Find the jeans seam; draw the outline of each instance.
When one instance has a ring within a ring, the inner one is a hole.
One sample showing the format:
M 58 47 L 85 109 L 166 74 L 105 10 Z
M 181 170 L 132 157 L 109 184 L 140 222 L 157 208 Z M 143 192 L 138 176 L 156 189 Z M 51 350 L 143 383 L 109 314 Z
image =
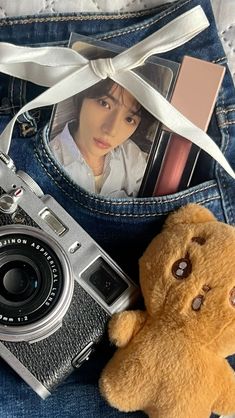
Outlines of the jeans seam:
M 75 21 L 81 21 L 88 20 L 92 21 L 99 20 L 118 20 L 123 19 L 121 20 L 149 15 L 151 14 L 151 9 L 147 9 L 149 10 L 134 12 L 130 12 L 122 14 L 104 15 L 100 14 L 96 16 L 97 15 L 91 14 L 92 15 L 87 14 L 81 15 L 56 16 L 42 17 L 32 17 L 30 18 L 9 20 L 3 19 L 0 22 L 0 26 L 12 26 L 16 24 L 27 25 L 25 24 L 38 23 L 54 22 Z
M 227 61 L 227 56 L 225 56 L 227 55 L 223 56 L 219 58 L 212 60 L 213 63 L 217 63 L 222 61 L 224 63 L 228 62 Z
M 222 105 L 218 106 L 218 108 L 216 108 L 216 112 L 218 127 L 221 128 L 225 128 L 228 126 L 234 125 L 235 123 L 235 119 L 233 114 L 235 111 L 235 106 L 233 105 L 231 105 L 225 106 L 225 103 L 223 97 L 222 98 Z
M 14 79 L 13 77 L 10 83 L 10 90 L 9 94 L 10 93 L 11 109 L 14 112 L 12 113 L 16 113 L 15 111 L 14 96 Z
M 234 125 L 235 123 L 235 118 L 234 120 L 228 121 L 221 124 L 219 124 L 217 125 L 221 128 L 225 128 L 229 126 L 230 125 Z
M 41 140 L 42 148 L 42 149 L 47 158 L 49 159 L 54 168 L 62 177 L 64 181 L 65 181 L 71 186 L 75 189 L 76 186 L 74 186 L 69 182 L 71 181 L 67 179 L 55 164 L 50 155 L 47 151 L 42 141 Z M 211 185 L 207 187 L 203 187 L 197 190 L 197 192 L 199 192 L 207 190 L 214 187 L 214 185 Z M 130 203 L 130 199 L 126 200 L 121 201 L 123 202 L 113 202 L 118 205 L 122 205 L 123 203 L 128 204 Z M 143 202 L 138 202 L 138 206 L 140 203 L 144 205 L 147 203 L 150 204 L 156 203 L 151 200 L 147 201 L 146 200 Z M 161 203 L 169 203 L 176 200 L 175 198 L 170 198 L 172 199 L 167 199 L 167 200 L 163 202 L 158 202 Z M 188 192 L 190 193 L 183 195 L 186 197 L 190 196 L 191 195 L 195 193 L 193 192 Z M 100 198 L 93 197 L 91 198 L 100 202 Z M 85 196 L 89 196 L 91 195 L 85 192 L 84 193 L 81 193 Z M 106 199 L 101 202 L 107 202 L 107 200 Z M 37 149 L 35 146 L 35 150 L 37 153 Z M 180 197 L 176 199 L 180 199 Z
M 136 27 L 132 29 L 126 30 L 122 30 L 119 32 L 116 33 L 112 32 L 109 36 L 108 34 L 104 36 L 98 37 L 95 38 L 98 39 L 105 39 L 114 38 L 118 36 L 125 35 L 134 32 L 142 30 L 147 28 L 158 22 L 167 16 L 169 16 L 176 11 L 181 9 L 184 6 L 193 1 L 191 0 L 186 0 L 185 3 L 183 3 L 180 5 L 174 7 L 174 9 L 172 9 L 169 11 L 164 13 L 159 17 L 150 22 L 145 24 L 141 26 Z
M 64 194 L 70 198 L 73 202 L 78 203 L 83 207 L 92 211 L 100 214 L 118 217 L 129 218 L 147 218 L 159 216 L 165 216 L 166 213 L 160 212 L 151 213 L 145 214 L 126 214 L 118 213 L 110 211 L 106 211 L 88 207 L 90 206 L 84 204 L 78 199 L 73 198 L 60 184 L 60 183 L 55 180 L 45 167 L 37 154 L 35 149 L 35 156 L 39 162 L 42 168 L 46 171 L 47 175 L 51 178 L 52 182 L 61 190 L 62 190 Z M 203 204 L 220 199 L 219 194 L 218 196 L 214 196 L 210 198 L 199 200 L 196 202 L 199 204 Z M 87 193 L 80 192 L 85 196 L 87 196 L 91 199 L 96 200 L 100 203 L 107 202 L 100 199 L 94 198 L 90 195 L 85 194 Z M 119 205 L 123 206 L 125 204 L 130 204 L 130 200 L 129 202 L 112 202 L 112 205 Z M 134 205 L 146 204 L 148 202 L 133 202 Z M 151 202 L 152 204 L 156 204 L 157 202 Z M 178 199 L 174 199 L 175 202 Z M 162 202 L 158 202 L 160 205 Z M 163 202 L 165 203 L 169 203 L 169 202 Z
M 23 80 L 19 80 L 20 85 L 19 90 L 19 96 L 20 108 L 24 107 L 23 106 Z
M 94 197 L 88 193 L 84 191 L 80 190 L 80 194 L 85 197 L 89 197 L 89 199 L 95 201 L 93 202 L 111 204 L 116 207 L 121 206 L 130 205 L 130 203 L 134 206 L 144 206 L 149 205 L 153 206 L 166 204 L 176 202 L 182 198 L 182 195 L 174 198 L 164 198 L 164 201 L 157 202 L 152 200 L 147 200 L 141 201 L 137 199 L 134 202 L 132 199 L 124 200 L 120 202 L 116 202 L 111 200 Z M 72 197 L 53 177 L 49 172 L 46 167 L 43 163 L 38 152 L 37 146 L 35 142 L 34 150 L 34 154 L 41 166 L 54 183 L 71 199 L 75 202 L 86 208 L 91 209 L 89 205 L 85 205 L 79 200 Z M 42 150 L 46 157 L 50 162 L 50 163 L 63 180 L 73 189 L 77 189 L 77 186 L 73 185 L 63 174 L 55 164 L 51 157 L 48 153 L 42 141 L 41 142 L 42 146 Z M 106 212 L 101 210 L 97 210 L 92 207 L 92 211 L 107 215 L 119 216 L 126 217 L 153 217 L 161 214 L 162 213 L 140 214 L 118 214 L 110 211 Z M 197 201 L 202 204 L 210 201 L 220 199 L 219 195 Z M 199 193 L 214 187 L 216 185 L 213 184 L 206 187 L 202 187 L 196 191 L 196 193 Z M 195 193 L 194 191 L 184 194 L 184 198 L 189 197 Z
M 0 114 L 3 115 L 7 112 L 5 111 L 12 111 L 12 106 L 11 106 L 4 108 L 5 107 L 0 107 Z
M 224 175 L 224 173 L 221 168 L 217 163 L 216 165 L 216 175 L 217 181 L 221 196 L 221 204 L 223 208 L 224 216 L 227 223 L 230 223 L 234 218 L 232 214 L 232 212 L 230 208 L 231 207 L 229 199 L 229 194 L 227 194 L 226 179 Z M 217 123 L 219 128 L 223 127 L 225 130 L 225 135 L 224 146 L 223 148 L 223 143 L 221 143 L 221 150 L 225 156 L 229 145 L 229 140 L 230 134 L 229 136 L 228 126 L 230 123 L 228 120 L 228 113 L 230 112 L 224 111 L 224 113 L 222 108 L 217 114 L 217 115 L 223 113 L 225 120 L 227 121 L 221 124 Z M 224 98 L 222 98 L 222 106 L 225 111 L 225 105 Z M 222 132 L 221 134 L 221 138 L 222 136 Z
M 226 114 L 232 112 L 234 112 L 235 111 L 235 107 L 233 107 L 229 108 L 221 109 L 216 112 L 218 115 L 221 114 Z

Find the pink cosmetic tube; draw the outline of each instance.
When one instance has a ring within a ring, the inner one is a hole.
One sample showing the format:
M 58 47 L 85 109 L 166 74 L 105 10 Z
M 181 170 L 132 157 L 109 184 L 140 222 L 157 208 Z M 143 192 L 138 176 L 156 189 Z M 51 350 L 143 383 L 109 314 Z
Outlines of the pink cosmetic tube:
M 171 104 L 198 127 L 205 131 L 207 130 L 212 114 L 225 71 L 224 67 L 220 65 L 201 60 L 196 58 L 185 56 L 182 63 L 171 100 Z M 174 193 L 178 190 L 190 152 L 193 144 L 186 139 L 174 133 L 164 130 L 161 135 L 168 137 L 168 144 L 162 161 L 160 170 L 156 184 L 154 189 L 153 196 L 165 195 Z M 192 165 L 192 171 L 195 165 L 195 161 Z

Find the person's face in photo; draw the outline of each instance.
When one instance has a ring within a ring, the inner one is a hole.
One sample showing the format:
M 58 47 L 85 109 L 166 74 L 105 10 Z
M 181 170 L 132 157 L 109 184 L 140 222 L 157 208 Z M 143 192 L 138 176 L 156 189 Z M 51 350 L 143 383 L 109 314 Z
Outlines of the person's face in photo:
M 140 124 L 141 118 L 139 111 L 140 106 L 136 99 L 127 91 L 117 84 L 113 84 L 109 92 L 103 96 L 96 98 L 84 98 L 81 108 L 79 122 L 78 130 L 76 134 L 76 142 L 84 156 L 100 158 L 104 156 L 113 149 L 125 142 L 133 134 Z

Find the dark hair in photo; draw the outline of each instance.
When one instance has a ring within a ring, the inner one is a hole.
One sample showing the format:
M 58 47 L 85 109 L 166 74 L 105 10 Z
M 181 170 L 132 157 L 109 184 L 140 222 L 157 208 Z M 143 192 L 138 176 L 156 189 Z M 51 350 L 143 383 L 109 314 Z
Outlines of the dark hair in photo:
M 76 130 L 78 126 L 80 111 L 82 106 L 83 100 L 87 98 L 97 99 L 105 96 L 109 93 L 113 86 L 118 84 L 116 82 L 108 78 L 103 80 L 91 87 L 75 95 L 73 99 L 75 111 L 77 116 L 77 120 L 75 128 Z M 140 103 L 139 107 L 137 112 L 141 119 L 139 126 L 130 138 L 144 151 L 148 152 L 149 150 L 143 148 L 145 147 L 144 140 L 147 136 L 148 131 L 150 127 L 156 120 Z M 125 89 L 122 86 L 123 92 Z

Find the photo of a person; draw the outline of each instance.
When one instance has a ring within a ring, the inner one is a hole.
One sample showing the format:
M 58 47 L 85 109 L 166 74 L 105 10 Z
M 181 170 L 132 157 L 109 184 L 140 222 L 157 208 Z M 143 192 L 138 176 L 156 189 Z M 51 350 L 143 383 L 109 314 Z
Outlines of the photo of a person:
M 76 183 L 88 191 L 106 196 L 119 197 L 132 197 L 137 195 L 145 170 L 148 156 L 144 147 L 138 144 L 143 144 L 149 127 L 155 120 L 128 91 L 110 79 L 106 79 L 74 96 L 73 101 L 76 118 L 67 122 L 63 128 L 50 142 L 50 148 L 57 159 L 63 166 L 65 170 Z

